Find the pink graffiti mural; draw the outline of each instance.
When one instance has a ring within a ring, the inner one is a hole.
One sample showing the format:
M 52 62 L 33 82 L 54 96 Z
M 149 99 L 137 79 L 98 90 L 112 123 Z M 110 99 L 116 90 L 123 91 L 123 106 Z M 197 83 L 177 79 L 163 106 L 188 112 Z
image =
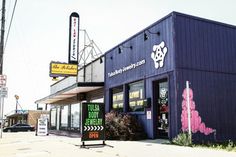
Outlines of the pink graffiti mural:
M 191 121 L 191 129 L 193 133 L 196 133 L 198 131 L 205 134 L 205 135 L 209 135 L 209 134 L 214 132 L 215 130 L 211 128 L 206 127 L 204 122 L 202 122 L 201 117 L 200 117 L 198 112 L 195 108 L 196 106 L 194 101 L 193 100 L 193 92 L 191 88 L 189 88 L 189 99 L 190 103 Z M 182 131 L 188 131 L 188 121 L 187 104 L 187 91 L 188 90 L 184 89 L 182 96 L 183 97 L 182 106 L 181 123 L 182 121 Z

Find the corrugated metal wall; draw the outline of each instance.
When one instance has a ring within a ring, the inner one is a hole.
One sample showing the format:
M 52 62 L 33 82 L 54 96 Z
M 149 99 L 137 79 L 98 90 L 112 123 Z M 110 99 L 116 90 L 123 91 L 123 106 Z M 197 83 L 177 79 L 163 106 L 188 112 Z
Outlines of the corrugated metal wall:
M 206 125 L 207 126 L 217 130 L 216 139 L 221 140 L 236 139 L 236 123 L 234 122 L 236 111 L 236 27 L 174 12 L 166 17 L 155 23 L 112 49 L 105 54 L 105 96 L 106 112 L 110 111 L 111 98 L 110 89 L 117 86 L 127 84 L 141 79 L 145 79 L 145 96 L 153 98 L 153 81 L 157 80 L 163 77 L 167 77 L 169 81 L 169 90 L 170 112 L 171 116 L 170 123 L 170 132 L 169 137 L 173 139 L 181 130 L 182 93 L 185 87 L 185 81 L 189 80 L 194 93 L 194 100 L 196 104 L 196 109 Z M 152 46 L 161 42 L 165 41 L 168 51 L 165 61 L 164 68 L 155 69 L 151 58 Z M 152 104 L 153 117 L 152 121 L 146 119 L 146 114 L 137 115 L 140 120 L 143 124 L 150 138 L 155 137 L 155 118 L 156 114 L 155 104 Z M 143 59 L 146 61 L 144 65 L 117 75 L 108 78 L 108 73 L 122 68 Z M 215 140 L 213 134 L 206 136 L 198 133 L 193 136 L 195 140 L 202 140 L 206 139 Z M 119 46 L 124 47 L 132 46 L 133 49 L 123 48 L 123 52 L 118 53 Z M 160 31 L 160 36 L 148 33 L 147 29 L 152 32 Z M 148 40 L 144 41 L 144 31 L 149 36 Z
M 210 21 L 192 17 L 187 15 L 177 14 L 175 19 L 176 45 L 177 54 L 176 57 L 176 68 L 184 68 L 200 70 L 216 72 L 219 72 L 236 74 L 236 27 L 231 26 L 215 22 L 210 22 Z
M 234 122 L 236 113 L 236 38 L 236 27 L 231 26 L 194 17 L 180 14 L 175 15 L 175 26 L 176 61 L 177 75 L 178 101 L 178 113 L 177 117 L 178 121 L 178 128 L 181 129 L 181 124 L 180 120 L 181 112 L 182 92 L 185 87 L 185 81 L 189 80 L 191 83 L 190 87 L 193 89 L 194 95 L 194 100 L 196 104 L 196 109 L 198 110 L 203 122 L 205 122 L 206 126 L 216 129 L 217 133 L 216 136 L 217 140 L 223 140 L 236 139 L 236 123 Z M 201 134 L 194 135 L 195 140 L 209 139 L 214 140 L 214 136 L 212 135 L 204 136 Z
M 172 29 L 172 16 L 170 16 L 156 23 L 137 34 L 119 45 L 106 53 L 105 56 L 106 60 L 105 69 L 105 82 L 107 87 L 114 87 L 118 85 L 130 82 L 149 77 L 168 72 L 173 71 L 174 67 L 173 37 L 172 34 L 173 30 Z M 151 58 L 151 54 L 154 45 L 162 43 L 160 42 L 164 41 L 166 46 L 168 50 L 165 60 L 165 64 L 163 68 L 155 69 L 153 60 Z M 142 60 L 145 59 L 145 64 L 140 66 L 136 68 L 122 73 L 123 74 L 118 74 L 112 77 L 108 77 L 108 73 L 113 71 L 118 70 L 133 63 L 137 63 L 137 62 Z M 144 32 L 149 36 L 148 40 L 144 41 Z M 149 32 L 155 33 L 159 31 L 160 32 L 159 36 L 155 34 L 150 34 Z M 118 51 L 119 46 L 120 46 L 123 51 L 119 54 Z M 128 48 L 123 48 L 132 46 L 132 49 Z M 150 30 L 146 32 L 145 30 Z
M 110 111 L 111 102 L 110 89 L 114 87 L 126 84 L 143 79 L 145 82 L 145 92 L 146 98 L 153 98 L 152 85 L 154 80 L 159 79 L 163 76 L 169 77 L 168 73 L 172 73 L 174 69 L 174 63 L 173 40 L 173 20 L 171 15 L 168 16 L 155 23 L 149 27 L 120 44 L 116 47 L 107 52 L 105 55 L 106 60 L 105 65 L 105 96 L 106 112 Z M 155 125 L 157 117 L 156 112 L 157 109 L 154 106 L 158 104 L 152 104 L 152 120 L 147 120 L 146 112 L 137 114 L 137 117 L 144 127 L 147 133 L 149 138 L 154 138 L 156 134 L 156 125 Z M 153 46 L 162 42 L 163 40 L 168 50 L 165 58 L 164 67 L 157 69 L 155 69 L 154 62 L 151 57 L 151 54 L 153 50 Z M 123 67 L 129 66 L 130 64 L 134 64 L 141 60 L 145 60 L 145 64 L 142 65 L 131 70 L 126 71 L 111 77 L 107 74 L 116 70 L 123 69 Z M 148 39 L 144 41 L 144 32 L 148 35 Z M 118 50 L 119 47 L 123 50 L 120 54 Z M 123 48 L 132 46 L 132 49 L 128 48 Z M 155 34 L 160 31 L 160 35 Z M 171 78 L 172 82 L 173 85 L 173 78 Z M 173 88 L 171 91 L 175 91 Z M 173 77 L 173 74 L 170 76 Z M 175 119 L 175 117 L 172 118 Z

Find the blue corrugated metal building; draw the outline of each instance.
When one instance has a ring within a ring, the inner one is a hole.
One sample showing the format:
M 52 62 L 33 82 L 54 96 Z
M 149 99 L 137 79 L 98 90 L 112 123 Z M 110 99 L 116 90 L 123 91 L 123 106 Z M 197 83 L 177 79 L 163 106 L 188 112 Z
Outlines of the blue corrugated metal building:
M 175 12 L 173 12 L 146 28 L 110 50 L 105 55 L 105 96 L 106 112 L 113 110 L 117 110 L 123 112 L 128 112 L 137 116 L 138 120 L 142 123 L 149 138 L 157 138 L 162 137 L 171 139 L 181 132 L 184 123 L 183 93 L 186 81 L 190 81 L 190 87 L 192 90 L 192 96 L 191 103 L 195 106 L 190 110 L 195 113 L 194 129 L 193 139 L 197 141 L 208 140 L 236 140 L 236 104 L 236 27 L 231 25 L 204 19 Z

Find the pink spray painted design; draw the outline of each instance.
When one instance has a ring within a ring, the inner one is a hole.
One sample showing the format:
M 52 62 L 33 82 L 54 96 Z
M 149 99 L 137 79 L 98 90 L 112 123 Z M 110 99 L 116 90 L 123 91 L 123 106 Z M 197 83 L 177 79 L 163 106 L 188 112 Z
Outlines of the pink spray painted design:
M 196 133 L 198 131 L 205 134 L 206 135 L 208 135 L 214 132 L 215 130 L 211 128 L 207 127 L 206 126 L 204 122 L 202 122 L 202 120 L 198 112 L 195 108 L 196 106 L 194 101 L 193 100 L 193 92 L 191 88 L 189 88 L 189 99 L 190 103 L 191 121 L 191 129 L 193 133 Z M 188 121 L 187 104 L 187 91 L 188 90 L 184 89 L 182 96 L 183 97 L 182 106 L 181 123 L 182 121 L 182 131 L 188 131 Z

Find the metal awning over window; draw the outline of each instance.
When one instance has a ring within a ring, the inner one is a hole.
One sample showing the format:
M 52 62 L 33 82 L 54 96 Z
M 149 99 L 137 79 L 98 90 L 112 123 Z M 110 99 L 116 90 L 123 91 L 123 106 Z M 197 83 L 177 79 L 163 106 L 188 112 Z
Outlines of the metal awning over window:
M 103 87 L 104 86 L 104 82 L 83 82 L 79 83 L 76 83 L 71 86 L 68 87 L 62 90 L 48 96 L 44 98 L 40 99 L 34 102 L 37 104 L 67 104 L 78 101 L 77 100 L 77 98 L 78 94 L 83 93 L 89 92 Z

